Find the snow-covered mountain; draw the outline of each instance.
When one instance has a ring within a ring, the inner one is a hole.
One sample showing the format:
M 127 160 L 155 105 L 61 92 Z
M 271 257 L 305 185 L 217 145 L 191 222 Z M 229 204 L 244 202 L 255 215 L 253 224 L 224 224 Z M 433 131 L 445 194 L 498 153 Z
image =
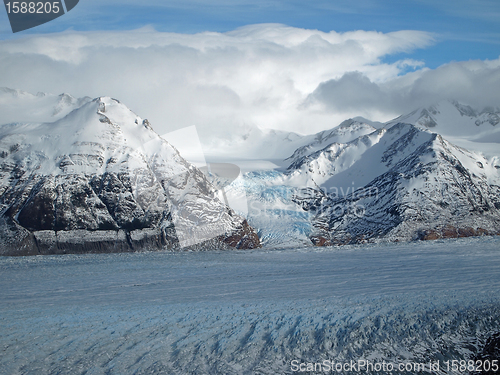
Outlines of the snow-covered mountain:
M 425 108 L 419 108 L 408 114 L 399 117 L 386 123 L 384 127 L 389 127 L 400 122 L 409 123 L 419 127 L 432 129 L 444 135 L 458 135 L 475 136 L 479 133 L 491 133 L 500 122 L 500 107 L 494 108 L 490 107 L 486 107 L 482 109 L 476 109 L 468 105 L 462 104 L 454 100 L 446 100 Z
M 444 101 L 431 108 L 420 109 L 398 119 L 406 122 L 390 121 L 386 124 L 374 123 L 362 118 L 348 119 L 335 128 L 312 135 L 296 137 L 292 140 L 280 141 L 279 137 L 273 138 L 274 156 L 283 155 L 293 146 L 298 146 L 280 165 L 287 170 L 259 171 L 247 173 L 236 188 L 241 195 L 245 193 L 250 208 L 247 216 L 250 223 L 257 228 L 264 244 L 272 246 L 294 243 L 304 244 L 309 237 L 316 244 L 335 244 L 383 239 L 388 240 L 411 240 L 499 233 L 500 145 L 495 142 L 497 110 L 487 108 L 480 111 L 453 101 Z M 265 158 L 265 153 L 250 153 L 248 157 Z M 437 133 L 450 134 L 451 143 Z M 471 146 L 472 151 L 454 145 Z M 358 197 L 360 193 L 367 196 L 362 199 Z
M 181 247 L 210 242 L 230 247 L 251 248 L 259 246 L 258 237 L 246 221 L 217 198 L 217 190 L 211 185 L 202 172 L 182 158 L 177 150 L 155 133 L 147 120 L 143 120 L 114 98 L 102 97 L 89 102 L 85 100 L 82 106 L 53 122 L 35 123 L 18 122 L 0 126 L 0 243 L 3 253 L 15 255 L 45 253 L 129 251 L 146 247 L 150 248 Z
M 365 151 L 380 141 L 381 137 L 386 133 L 385 129 L 376 130 L 372 129 L 373 131 L 369 134 L 358 137 L 351 141 L 344 143 L 334 142 L 319 150 L 310 154 L 296 159 L 294 163 L 290 165 L 287 171 L 289 178 L 296 184 L 307 186 L 315 185 L 320 186 L 331 186 L 332 182 L 330 181 L 333 176 L 351 168 L 359 159 Z M 375 165 L 370 168 L 360 173 L 375 175 L 380 169 L 378 165 Z M 342 188 L 345 188 L 345 184 L 342 184 Z M 338 183 L 334 186 L 340 187 Z
M 249 222 L 258 228 L 265 244 L 274 246 L 292 241 L 304 244 L 307 237 L 316 245 L 354 243 L 382 240 L 396 241 L 491 234 L 500 234 L 500 163 L 493 163 L 482 155 L 451 144 L 439 135 L 412 125 L 400 123 L 388 128 L 377 129 L 371 128 L 372 132 L 343 143 L 334 137 L 328 138 L 334 142 L 317 151 L 310 147 L 311 153 L 297 158 L 283 174 L 279 171 L 246 173 L 244 186 L 251 209 L 248 216 Z M 352 131 L 346 126 L 340 129 L 343 133 L 354 134 L 361 128 L 359 123 L 351 120 Z M 301 147 L 295 156 L 307 148 Z M 370 129 L 363 125 L 362 130 Z
M 445 138 L 462 147 L 472 150 L 480 152 L 489 157 L 500 157 L 500 107 L 492 108 L 494 107 L 474 108 L 465 104 L 460 103 L 455 100 L 445 100 L 428 107 L 419 108 L 408 114 L 399 117 L 386 123 L 384 127 L 388 128 L 398 123 L 404 122 L 412 124 L 420 128 L 427 129 L 444 136 Z
M 319 212 L 313 220 L 314 230 L 311 238 L 315 244 L 339 244 L 364 242 L 382 238 L 394 241 L 468 236 L 486 234 L 500 234 L 500 185 L 499 166 L 493 166 L 481 155 L 453 145 L 441 136 L 408 124 L 399 123 L 386 130 L 382 129 L 340 147 L 335 145 L 339 151 L 328 154 L 330 163 L 323 163 L 331 177 L 323 183 L 328 193 L 329 201 L 311 208 Z M 331 146 L 305 159 L 312 166 L 320 165 L 318 161 L 324 159 Z M 351 165 L 337 169 L 331 166 L 345 165 L 346 161 Z M 324 168 L 312 171 L 320 177 Z M 348 155 L 351 149 L 355 150 L 352 155 Z
M 278 163 L 282 167 L 286 167 L 302 156 L 318 150 L 333 142 L 348 142 L 358 137 L 372 132 L 378 124 L 359 117 L 355 119 L 349 119 L 334 128 L 316 133 L 317 134 L 301 135 L 296 133 L 270 129 L 261 129 L 255 126 L 235 126 L 230 134 L 217 134 L 214 130 L 214 134 L 201 134 L 203 147 L 209 159 L 221 160 L 222 157 L 228 160 L 239 160 L 243 159 L 252 160 L 271 160 Z
M 348 119 L 340 124 L 339 126 L 329 130 L 320 132 L 314 135 L 313 139 L 309 139 L 312 137 L 304 137 L 303 142 L 306 144 L 296 149 L 290 157 L 285 160 L 289 160 L 291 165 L 298 163 L 304 156 L 309 155 L 318 150 L 322 149 L 327 145 L 343 143 L 347 143 L 360 137 L 371 133 L 376 130 L 373 126 L 366 123 L 367 122 L 352 119 Z M 293 169 L 297 167 L 289 166 Z
M 428 129 L 435 133 L 442 135 L 453 143 L 470 150 L 480 152 L 489 158 L 500 156 L 500 107 L 494 108 L 490 107 L 476 108 L 458 102 L 454 100 L 445 100 L 428 107 L 422 107 L 385 123 L 374 122 L 360 117 L 350 118 L 339 125 L 315 134 L 304 135 L 276 130 L 263 129 L 250 125 L 235 126 L 230 133 L 218 134 L 214 129 L 213 134 L 202 134 L 202 141 L 205 152 L 218 161 L 241 160 L 271 160 L 281 167 L 287 168 L 301 158 L 320 150 L 333 143 L 346 143 L 364 135 L 368 135 L 376 129 L 387 129 L 398 123 L 408 123 L 422 129 Z
M 56 252 L 72 247 L 89 246 L 94 251 L 127 251 L 146 245 L 156 247 L 187 246 L 216 237 L 239 247 L 256 247 L 260 241 L 249 225 L 256 228 L 263 245 L 283 247 L 296 245 L 342 243 L 384 240 L 405 240 L 499 233 L 500 148 L 494 137 L 500 129 L 497 120 L 500 110 L 492 108 L 478 110 L 454 101 L 445 101 L 428 108 L 422 108 L 385 124 L 376 123 L 360 117 L 347 120 L 335 128 L 312 135 L 261 129 L 248 125 L 235 127 L 233 134 L 202 138 L 201 143 L 211 166 L 224 166 L 222 176 L 207 166 L 205 174 L 188 163 L 143 120 L 114 99 L 75 99 L 68 95 L 32 94 L 4 88 L 0 93 L 0 104 L 7 117 L 42 118 L 45 122 L 20 121 L 0 127 L 1 226 L 3 243 L 26 243 L 26 249 Z M 240 172 L 228 181 L 225 174 L 228 167 Z M 228 201 L 238 214 L 226 207 Z
M 205 152 L 211 156 L 216 156 L 217 161 L 247 159 L 272 160 L 281 166 L 285 168 L 298 161 L 299 159 L 334 143 L 347 143 L 363 135 L 368 135 L 376 129 L 387 129 L 398 123 L 408 123 L 422 129 L 428 129 L 435 133 L 442 135 L 453 143 L 465 148 L 482 153 L 489 158 L 500 155 L 500 108 L 487 107 L 480 109 L 452 100 L 445 100 L 428 107 L 422 107 L 385 123 L 374 122 L 360 117 L 349 119 L 331 129 L 314 134 L 302 135 L 296 133 L 265 129 L 249 125 L 235 126 L 230 133 L 218 134 L 214 129 L 213 134 L 202 134 L 202 141 Z

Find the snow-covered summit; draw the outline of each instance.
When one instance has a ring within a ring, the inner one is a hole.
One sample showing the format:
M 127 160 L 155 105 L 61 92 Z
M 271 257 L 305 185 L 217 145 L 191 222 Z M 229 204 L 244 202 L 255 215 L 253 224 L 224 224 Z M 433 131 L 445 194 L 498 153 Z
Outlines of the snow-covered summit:
M 453 100 L 445 100 L 426 107 L 418 108 L 393 120 L 383 123 L 368 120 L 362 117 L 356 117 L 347 120 L 329 129 L 313 134 L 300 135 L 295 133 L 259 128 L 251 125 L 235 126 L 229 134 L 204 135 L 202 140 L 204 149 L 211 155 L 217 155 L 228 160 L 249 159 L 258 159 L 273 160 L 285 168 L 297 162 L 303 157 L 319 151 L 333 143 L 345 144 L 361 136 L 370 134 L 377 129 L 388 129 L 399 123 L 407 123 L 443 136 L 459 146 L 482 153 L 489 158 L 500 157 L 500 107 L 495 108 L 491 107 L 476 108 Z
M 379 130 L 373 133 L 362 143 L 365 147 L 357 152 L 354 157 L 346 157 L 345 153 L 361 142 L 352 142 L 336 153 L 330 154 L 330 163 L 319 163 L 328 151 L 312 155 L 306 162 L 315 173 L 310 178 L 321 180 L 323 171 L 329 178 L 321 184 L 329 192 L 330 200 L 319 207 L 313 207 L 319 212 L 314 221 L 316 231 L 312 238 L 318 244 L 337 244 L 369 241 L 377 239 L 399 240 L 425 239 L 490 234 L 500 234 L 500 171 L 480 154 L 455 146 L 439 135 L 409 124 L 397 123 L 387 130 Z M 333 167 L 341 164 L 347 159 L 351 164 L 346 168 L 337 170 Z M 313 167 L 318 165 L 323 165 L 323 169 Z
M 101 97 L 88 102 L 54 122 L 34 123 L 10 123 L 0 127 L 0 228 L 4 251 L 15 254 L 103 251 L 128 251 L 144 247 L 157 248 L 193 245 L 211 240 L 234 247 L 254 247 L 260 245 L 257 236 L 245 221 L 218 199 L 216 189 L 211 185 L 202 172 L 182 158 L 176 149 L 154 132 L 148 121 L 142 119 L 117 100 L 107 97 Z
M 47 175 L 55 175 L 77 173 L 90 173 L 121 172 L 146 166 L 147 160 L 144 156 L 152 156 L 157 153 L 162 153 L 171 161 L 172 173 L 180 173 L 178 166 L 186 163 L 172 146 L 158 136 L 151 128 L 148 121 L 140 118 L 117 100 L 107 97 L 101 97 L 88 102 L 81 107 L 55 122 L 37 123 L 13 123 L 0 126 L 0 148 L 4 161 L 14 163 L 36 169 L 37 173 Z
M 352 141 L 362 136 L 367 135 L 376 130 L 373 126 L 361 121 L 352 119 L 348 119 L 343 122 L 337 127 L 330 130 L 323 131 L 304 139 L 307 143 L 295 150 L 291 156 L 286 159 L 292 165 L 300 162 L 300 159 L 327 146 L 334 144 L 344 144 Z M 290 166 L 289 168 L 294 168 Z

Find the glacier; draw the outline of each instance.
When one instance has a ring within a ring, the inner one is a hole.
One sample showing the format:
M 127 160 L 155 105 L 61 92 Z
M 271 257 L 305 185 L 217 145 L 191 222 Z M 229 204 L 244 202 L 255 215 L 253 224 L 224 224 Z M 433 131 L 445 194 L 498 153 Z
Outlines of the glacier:
M 150 252 L 118 254 L 56 255 L 0 258 L 0 351 L 0 374 L 266 374 L 325 373 L 294 371 L 292 364 L 331 361 L 342 363 L 353 361 L 390 362 L 394 364 L 440 363 L 439 371 L 396 371 L 392 373 L 452 374 L 444 365 L 447 360 L 473 360 L 491 336 L 500 331 L 500 237 L 482 237 L 393 244 L 350 245 L 339 247 L 240 250 L 201 252 Z M 362 371 L 367 374 L 384 372 Z

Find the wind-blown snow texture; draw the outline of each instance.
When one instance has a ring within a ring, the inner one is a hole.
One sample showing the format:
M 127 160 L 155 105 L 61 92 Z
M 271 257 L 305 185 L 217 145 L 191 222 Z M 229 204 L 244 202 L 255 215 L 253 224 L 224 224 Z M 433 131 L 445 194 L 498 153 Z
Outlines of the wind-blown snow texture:
M 219 252 L 109 254 L 0 258 L 0 373 L 8 374 L 292 374 L 291 361 L 318 362 L 326 359 L 341 362 L 360 359 L 398 363 L 472 359 L 491 335 L 500 331 L 500 239 L 495 237 L 390 245 L 369 245 L 353 247 L 267 251 L 262 250 Z

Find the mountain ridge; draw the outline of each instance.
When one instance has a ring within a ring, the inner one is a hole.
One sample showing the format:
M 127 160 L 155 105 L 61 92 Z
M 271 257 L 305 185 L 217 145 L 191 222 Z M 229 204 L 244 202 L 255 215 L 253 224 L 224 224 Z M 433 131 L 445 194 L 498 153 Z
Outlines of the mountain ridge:
M 488 234 L 500 234 L 500 180 L 494 168 L 484 158 L 454 145 L 447 141 L 439 134 L 427 133 L 420 141 L 414 142 L 422 131 L 410 124 L 399 123 L 390 128 L 387 133 L 404 130 L 404 134 L 380 152 L 378 163 L 386 163 L 388 168 L 366 184 L 345 196 L 331 198 L 326 204 L 319 208 L 313 224 L 315 231 L 311 236 L 313 243 L 321 245 L 371 242 L 377 240 L 404 241 L 469 236 Z M 373 154 L 365 156 L 372 159 L 377 157 Z M 408 151 L 408 147 L 413 141 L 415 145 Z
M 248 248 L 260 246 L 261 241 L 265 246 L 330 245 L 383 241 L 405 241 L 491 234 L 500 234 L 500 168 L 499 149 L 494 137 L 500 129 L 495 119 L 500 112 L 494 108 L 477 109 L 451 100 L 417 110 L 383 124 L 358 117 L 346 120 L 334 128 L 306 136 L 290 132 L 266 130 L 246 125 L 241 135 L 237 127 L 229 139 L 219 139 L 220 159 L 238 163 L 238 158 L 252 160 L 274 160 L 267 168 L 249 169 L 230 181 L 207 170 L 203 172 L 185 161 L 175 148 L 161 140 L 149 123 L 112 98 L 83 99 L 79 101 L 69 96 L 38 96 L 49 97 L 50 121 L 44 123 L 18 122 L 0 126 L 0 239 L 7 245 L 13 241 L 31 251 L 65 251 L 74 247 L 81 251 L 130 251 L 147 247 L 158 249 L 196 246 L 210 248 L 221 246 Z M 242 210 L 237 214 L 221 202 L 217 189 L 224 189 L 224 201 L 227 192 Z M 476 147 L 490 144 L 489 152 L 467 151 L 470 144 Z M 69 122 L 77 127 L 70 133 L 55 129 Z M 5 91 L 9 95 L 33 98 L 26 93 Z M 447 136 L 455 122 L 458 128 L 456 135 Z M 60 103 L 65 108 L 61 113 L 54 110 Z M 33 171 L 34 177 L 27 176 L 25 171 Z M 198 236 L 206 241 L 193 241 Z

